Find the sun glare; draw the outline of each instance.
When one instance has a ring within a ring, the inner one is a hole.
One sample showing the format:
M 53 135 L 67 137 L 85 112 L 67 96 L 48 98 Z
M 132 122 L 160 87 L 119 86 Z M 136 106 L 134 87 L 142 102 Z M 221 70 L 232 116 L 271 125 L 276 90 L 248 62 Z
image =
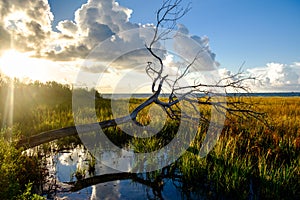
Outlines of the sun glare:
M 35 58 L 31 58 L 28 54 L 24 53 L 21 53 L 15 50 L 9 50 L 5 52 L 4 53 L 0 59 L 0 69 L 2 73 L 12 78 L 28 78 L 34 80 L 42 80 L 45 75 L 45 71 L 42 70 L 42 66 L 41 66 L 43 61 Z

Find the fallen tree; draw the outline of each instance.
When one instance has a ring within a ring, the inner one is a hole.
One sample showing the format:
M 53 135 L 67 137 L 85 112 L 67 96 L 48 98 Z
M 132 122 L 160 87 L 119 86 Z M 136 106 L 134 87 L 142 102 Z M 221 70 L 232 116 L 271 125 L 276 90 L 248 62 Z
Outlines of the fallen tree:
M 194 121 L 199 125 L 199 119 L 195 119 L 188 113 L 182 111 L 179 106 L 181 102 L 185 102 L 192 109 L 198 113 L 198 105 L 207 105 L 211 106 L 218 112 L 223 115 L 227 113 L 240 116 L 247 116 L 259 118 L 260 114 L 252 109 L 252 104 L 244 102 L 238 98 L 230 101 L 226 101 L 226 97 L 227 91 L 239 92 L 240 91 L 247 92 L 248 90 L 244 83 L 254 78 L 246 77 L 240 72 L 228 76 L 220 79 L 214 83 L 205 83 L 196 77 L 192 84 L 180 84 L 181 81 L 190 75 L 196 74 L 193 68 L 201 66 L 201 59 L 205 59 L 214 65 L 215 63 L 215 55 L 205 46 L 200 45 L 194 52 L 193 59 L 188 59 L 179 66 L 175 76 L 169 74 L 165 63 L 161 55 L 161 51 L 156 51 L 155 45 L 160 42 L 168 40 L 175 36 L 169 36 L 177 25 L 177 21 L 180 19 L 191 9 L 189 4 L 185 7 L 181 7 L 182 0 L 165 0 L 156 14 L 157 23 L 153 27 L 153 39 L 147 44 L 145 44 L 145 48 L 155 61 L 147 61 L 145 70 L 147 75 L 152 78 L 152 83 L 151 87 L 152 95 L 139 105 L 128 115 L 118 118 L 98 122 L 67 127 L 55 130 L 46 131 L 28 138 L 24 138 L 17 142 L 17 147 L 29 148 L 58 139 L 69 136 L 77 136 L 79 129 L 81 134 L 99 130 L 99 125 L 102 129 L 126 123 L 132 122 L 139 126 L 143 126 L 137 119 L 137 115 L 144 109 L 150 105 L 155 104 L 161 107 L 166 112 L 168 117 L 173 120 L 180 120 L 184 119 Z M 162 100 L 162 94 L 163 86 L 168 86 L 169 90 L 167 101 Z M 209 117 L 200 114 L 200 120 L 207 123 L 211 123 Z M 220 90 L 225 92 L 220 93 Z

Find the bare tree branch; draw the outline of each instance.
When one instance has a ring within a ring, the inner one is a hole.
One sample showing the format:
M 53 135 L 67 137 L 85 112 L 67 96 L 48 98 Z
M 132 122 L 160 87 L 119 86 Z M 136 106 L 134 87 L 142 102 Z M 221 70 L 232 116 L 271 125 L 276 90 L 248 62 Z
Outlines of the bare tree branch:
M 190 85 L 180 85 L 179 82 L 191 73 L 191 69 L 198 59 L 200 54 L 207 51 L 207 48 L 200 49 L 195 57 L 190 62 L 180 66 L 183 72 L 179 73 L 178 67 L 175 80 L 170 79 L 168 74 L 164 75 L 165 66 L 162 58 L 155 50 L 155 45 L 161 41 L 169 39 L 171 31 L 174 30 L 178 20 L 182 18 L 191 8 L 189 3 L 185 8 L 181 6 L 182 0 L 164 0 L 162 5 L 156 14 L 156 24 L 153 37 L 149 44 L 145 46 L 149 53 L 158 62 L 158 66 L 155 62 L 147 62 L 145 69 L 146 74 L 153 79 L 151 87 L 152 95 L 139 105 L 128 115 L 123 117 L 90 124 L 86 124 L 49 131 L 19 141 L 17 146 L 28 148 L 63 137 L 77 135 L 76 128 L 81 130 L 81 132 L 88 132 L 97 130 L 99 127 L 105 128 L 125 123 L 132 122 L 142 127 L 142 124 L 137 121 L 137 115 L 144 109 L 152 104 L 157 104 L 166 112 L 169 118 L 174 119 L 184 119 L 193 120 L 194 118 L 187 113 L 182 111 L 180 107 L 180 103 L 185 102 L 194 111 L 199 112 L 199 105 L 206 105 L 213 106 L 219 112 L 225 115 L 227 113 L 237 116 L 246 116 L 260 119 L 261 113 L 254 111 L 251 106 L 254 104 L 244 102 L 240 99 L 225 101 L 227 100 L 213 101 L 214 97 L 220 97 L 224 98 L 229 91 L 238 91 L 249 92 L 244 83 L 255 78 L 251 77 L 245 77 L 241 72 L 222 78 L 213 84 L 204 83 L 200 80 L 194 80 L 194 84 Z M 171 90 L 168 96 L 168 99 L 162 98 L 163 85 L 167 85 Z M 209 118 L 200 114 L 200 120 L 209 124 Z M 214 92 L 214 89 L 223 89 L 225 94 Z M 196 120 L 195 123 L 199 123 L 199 119 Z M 166 28 L 161 31 L 161 28 Z

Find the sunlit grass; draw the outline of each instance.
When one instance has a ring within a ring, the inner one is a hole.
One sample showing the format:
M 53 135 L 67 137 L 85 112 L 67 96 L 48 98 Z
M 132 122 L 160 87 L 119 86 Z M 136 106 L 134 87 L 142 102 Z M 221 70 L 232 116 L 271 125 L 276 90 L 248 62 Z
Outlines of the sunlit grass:
M 201 159 L 196 155 L 188 152 L 179 160 L 178 165 L 184 175 L 192 180 L 203 179 L 211 183 L 208 190 L 212 190 L 216 194 L 220 193 L 231 198 L 236 197 L 244 199 L 251 196 L 254 197 L 289 199 L 289 198 L 299 196 L 300 170 L 300 156 L 299 152 L 300 148 L 299 142 L 300 136 L 300 130 L 299 125 L 300 119 L 299 115 L 300 107 L 299 108 L 300 98 L 253 98 L 254 102 L 261 102 L 256 109 L 267 114 L 266 120 L 269 122 L 269 126 L 250 118 L 234 123 L 231 121 L 226 124 L 221 137 L 212 151 L 207 157 Z M 199 149 L 200 139 L 199 143 L 195 142 L 194 146 Z
M 272 198 L 287 199 L 299 197 L 300 183 L 300 97 L 295 97 L 254 97 L 250 98 L 243 98 L 243 102 L 252 102 L 255 106 L 255 110 L 266 114 L 264 120 L 268 122 L 268 126 L 254 118 L 238 118 L 232 115 L 230 120 L 226 120 L 220 138 L 210 153 L 204 158 L 199 158 L 199 151 L 208 129 L 207 123 L 200 123 L 195 140 L 191 143 L 189 148 L 172 167 L 176 168 L 189 185 L 191 190 L 198 191 L 202 188 L 205 194 L 214 198 L 228 197 L 246 199 L 250 197 L 257 198 Z M 13 127 L 2 127 L 1 145 L 4 153 L 8 146 L 7 139 L 11 132 L 14 138 L 27 137 L 45 131 L 74 125 L 70 89 L 60 85 L 52 84 L 44 85 L 36 83 L 26 87 L 16 81 L 14 94 Z M 157 150 L 169 143 L 177 133 L 179 122 L 166 118 L 166 122 L 152 116 L 157 110 L 151 111 L 151 106 L 139 113 L 137 120 L 142 124 L 147 125 L 151 123 L 155 126 L 163 126 L 162 130 L 154 136 L 145 131 L 144 138 L 139 138 L 140 133 L 136 133 L 136 137 L 129 136 L 118 127 L 113 127 L 103 130 L 109 139 L 120 147 L 132 148 L 136 152 L 149 152 Z M 114 118 L 110 100 L 100 99 L 95 99 L 95 109 L 88 108 L 77 111 L 86 113 L 95 112 L 98 121 L 108 120 Z M 116 104 L 118 109 L 126 114 L 141 103 L 144 99 L 131 99 L 129 105 L 127 100 L 121 100 Z M 56 142 L 58 146 L 64 148 L 72 143 L 80 142 L 76 137 L 60 139 Z M 211 111 L 209 105 L 201 105 L 200 110 L 201 114 L 210 117 Z M 2 125 L 5 119 L 4 110 L 6 101 L 1 101 L 0 121 Z M 6 158 L 4 167 L 19 168 Z M 8 94 L 8 85 L 3 85 L 0 95 L 4 96 Z M 87 114 L 86 118 L 82 119 L 82 123 L 93 121 Z M 91 137 L 96 137 L 95 133 L 91 133 Z M 233 98 L 228 98 L 228 101 L 233 101 Z M 12 160 L 17 158 L 11 156 Z M 151 137 L 146 137 L 148 133 Z

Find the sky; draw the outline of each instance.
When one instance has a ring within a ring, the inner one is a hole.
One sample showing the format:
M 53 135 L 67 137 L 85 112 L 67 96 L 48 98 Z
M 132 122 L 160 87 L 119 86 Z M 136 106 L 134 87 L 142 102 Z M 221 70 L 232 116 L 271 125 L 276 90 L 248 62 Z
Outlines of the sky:
M 144 38 L 146 33 L 129 31 L 139 28 L 151 28 L 155 22 L 155 12 L 161 6 L 162 0 L 141 1 L 135 0 L 35 0 L 28 1 L 8 0 L 0 0 L 0 70 L 7 75 L 20 78 L 25 81 L 32 80 L 48 81 L 53 80 L 64 83 L 101 85 L 103 91 L 109 91 L 117 85 L 125 88 L 124 84 L 116 84 L 121 80 L 129 82 L 138 76 L 138 70 L 134 66 L 143 66 L 148 58 L 141 52 L 123 57 L 108 69 L 104 68 L 108 62 L 126 52 L 135 48 L 142 48 L 145 43 Z M 178 21 L 179 25 L 173 30 L 187 35 L 185 40 L 175 40 L 173 50 L 185 57 L 188 57 L 191 42 L 208 49 L 207 53 L 198 64 L 203 65 L 202 69 L 210 69 L 209 65 L 216 65 L 219 77 L 224 77 L 237 72 L 241 68 L 248 75 L 257 77 L 257 81 L 252 86 L 253 91 L 300 91 L 300 1 L 294 0 L 254 0 L 250 1 L 242 0 L 183 0 L 184 5 L 191 3 L 191 9 L 183 18 Z M 170 65 L 170 69 L 176 68 L 176 59 L 170 55 L 163 54 L 164 61 Z M 143 81 L 138 82 L 126 83 L 126 87 L 131 84 L 136 85 Z M 89 59 L 93 59 L 96 63 L 90 63 Z M 130 34 L 123 34 L 127 30 Z M 142 76 L 142 81 L 146 78 Z

